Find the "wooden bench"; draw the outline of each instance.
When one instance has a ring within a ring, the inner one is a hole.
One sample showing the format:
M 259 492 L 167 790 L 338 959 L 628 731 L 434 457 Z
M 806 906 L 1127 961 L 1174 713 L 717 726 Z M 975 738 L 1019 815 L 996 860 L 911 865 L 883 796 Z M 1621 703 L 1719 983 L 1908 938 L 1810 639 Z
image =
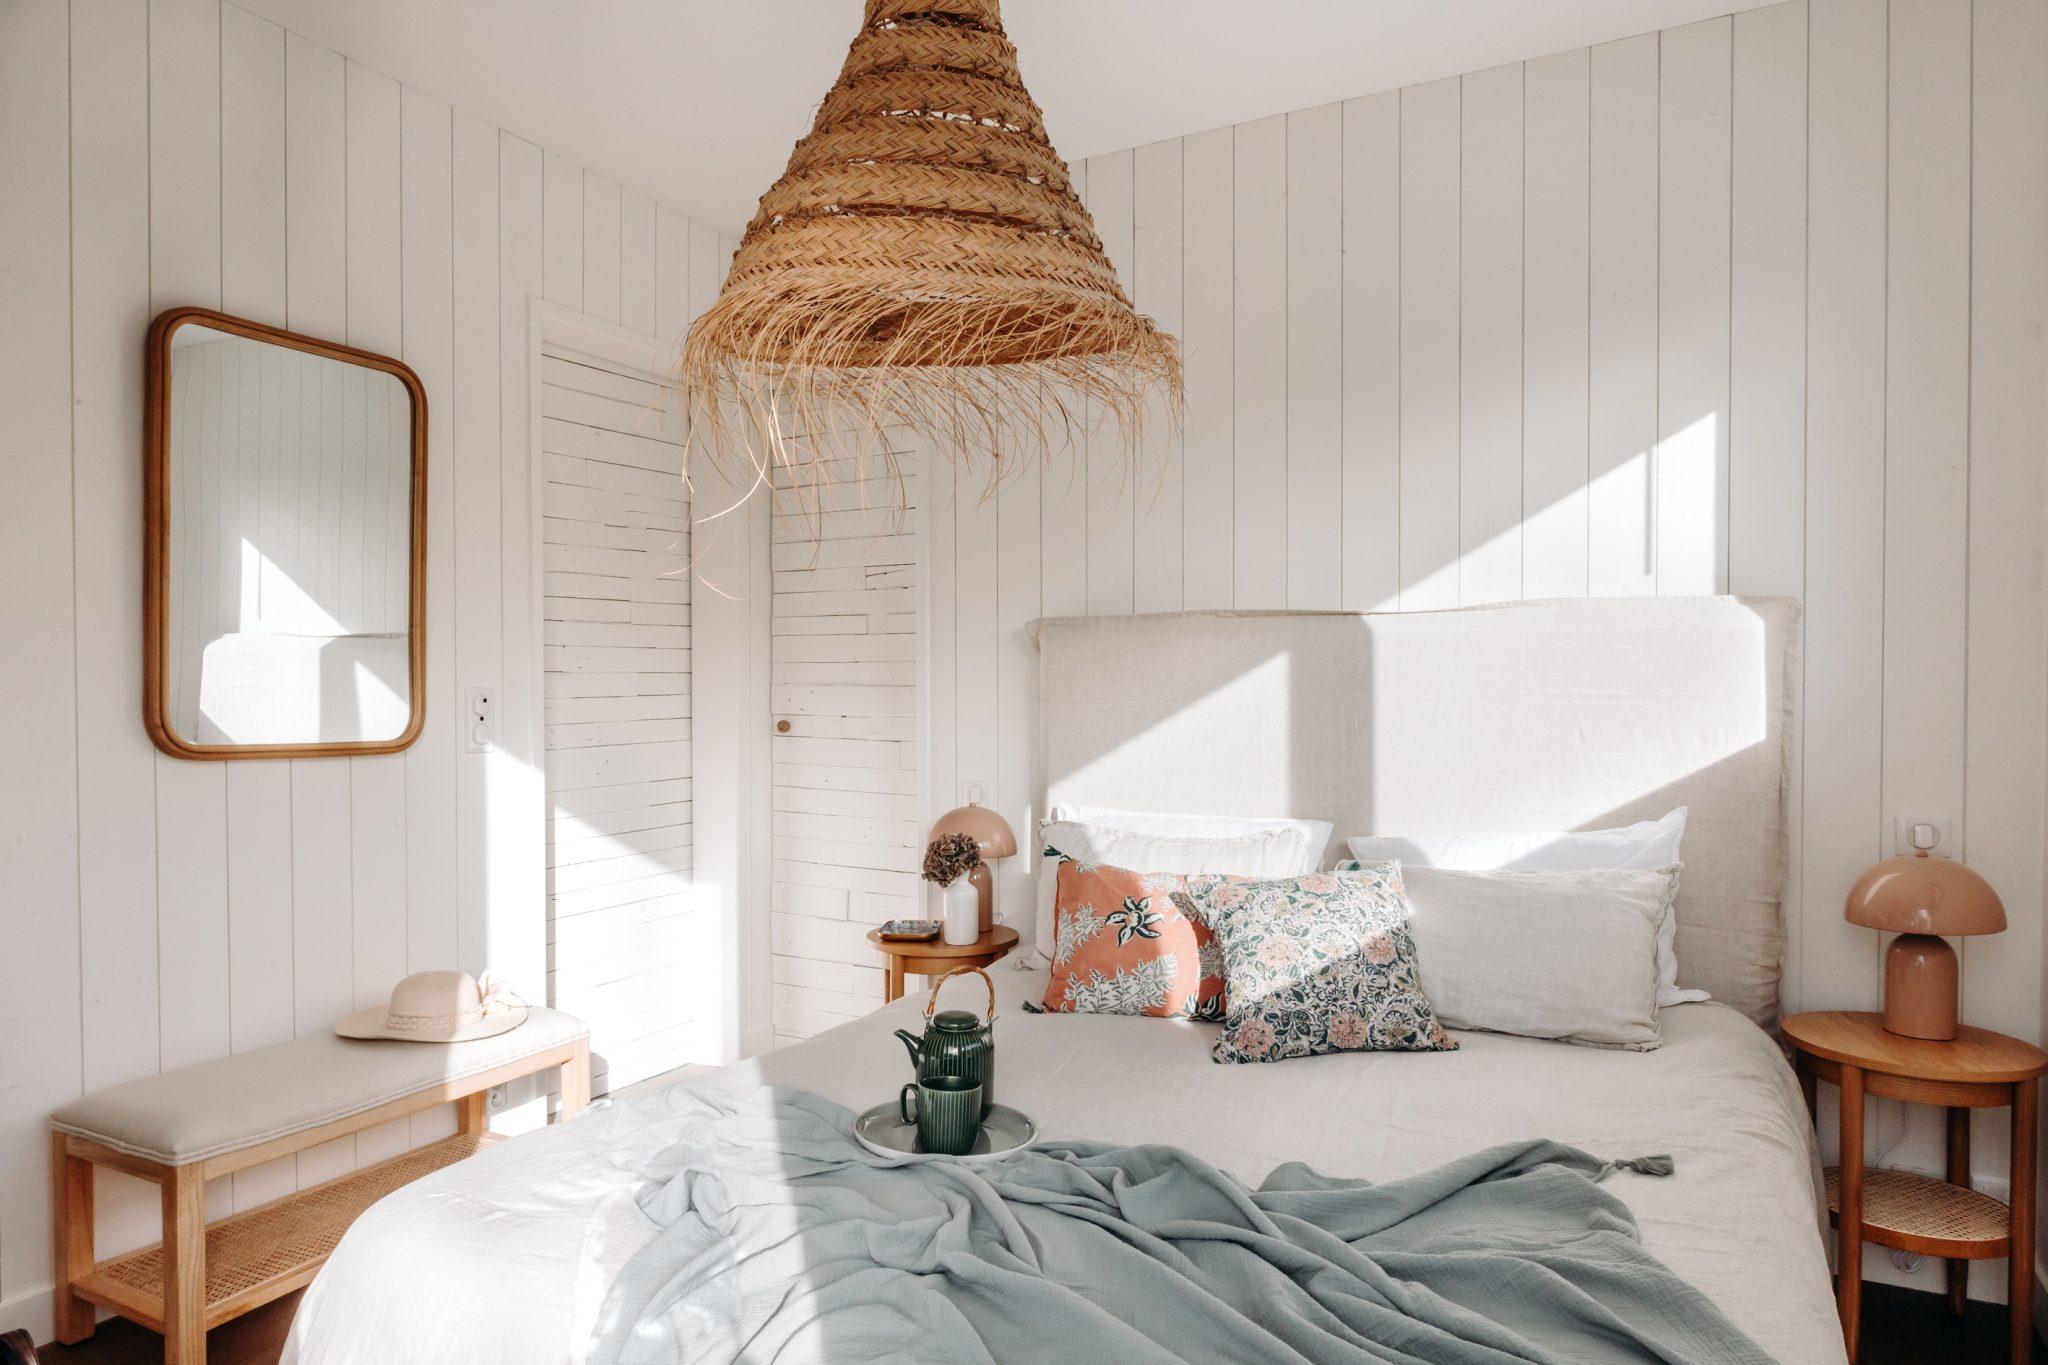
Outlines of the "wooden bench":
M 588 1027 L 571 1016 L 535 1007 L 519 1027 L 492 1037 L 450 1044 L 344 1039 L 327 1032 L 118 1085 L 65 1105 L 52 1115 L 53 1308 L 56 1340 L 70 1345 L 92 1335 L 97 1304 L 164 1334 L 166 1365 L 197 1365 L 205 1360 L 205 1331 L 309 1283 L 355 1217 L 385 1194 L 496 1141 L 486 1127 L 487 1091 L 504 1082 L 559 1066 L 561 1119 L 573 1117 L 589 1103 Z M 445 1139 L 207 1225 L 204 1202 L 205 1182 L 450 1101 L 457 1104 L 458 1133 Z M 94 1167 L 117 1169 L 161 1186 L 163 1239 L 159 1244 L 97 1262 L 93 1244 Z

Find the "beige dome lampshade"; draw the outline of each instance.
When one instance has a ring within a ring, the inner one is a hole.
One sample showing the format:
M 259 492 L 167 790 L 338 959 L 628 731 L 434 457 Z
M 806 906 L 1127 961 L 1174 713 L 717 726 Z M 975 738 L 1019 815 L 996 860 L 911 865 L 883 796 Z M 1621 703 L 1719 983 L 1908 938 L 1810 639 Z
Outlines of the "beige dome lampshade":
M 1844 914 L 1850 923 L 1898 934 L 1886 952 L 1883 1024 L 1888 1031 L 1910 1037 L 1947 1040 L 1959 1035 L 1958 966 L 1955 952 L 1941 936 L 1994 934 L 2007 928 L 2002 900 L 1983 877 L 1954 859 L 1930 857 L 1925 846 L 1916 853 L 1887 859 L 1866 870 L 1849 893 Z
M 945 835 L 964 834 L 975 841 L 983 860 L 969 875 L 969 883 L 976 889 L 979 899 L 979 931 L 987 934 L 995 925 L 995 913 L 992 862 L 997 859 L 1012 856 L 1017 852 L 1016 837 L 1010 825 L 996 812 L 972 800 L 966 805 L 948 811 L 933 823 L 927 840 L 935 840 Z

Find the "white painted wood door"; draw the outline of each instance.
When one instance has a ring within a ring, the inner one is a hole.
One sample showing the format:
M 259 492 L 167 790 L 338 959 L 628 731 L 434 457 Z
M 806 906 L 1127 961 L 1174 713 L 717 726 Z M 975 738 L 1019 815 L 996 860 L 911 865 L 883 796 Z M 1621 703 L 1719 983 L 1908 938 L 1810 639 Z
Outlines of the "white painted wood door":
M 689 506 L 682 477 L 683 427 L 676 390 L 653 377 L 579 352 L 544 345 L 541 360 L 542 588 L 550 1004 L 590 1022 L 595 1094 L 695 1060 L 699 1044 L 692 974 L 697 924 L 693 895 Z

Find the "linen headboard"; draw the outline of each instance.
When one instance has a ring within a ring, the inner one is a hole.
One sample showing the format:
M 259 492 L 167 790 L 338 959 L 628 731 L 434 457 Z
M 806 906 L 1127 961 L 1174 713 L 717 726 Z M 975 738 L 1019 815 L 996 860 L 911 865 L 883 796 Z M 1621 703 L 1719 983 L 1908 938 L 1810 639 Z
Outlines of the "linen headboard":
M 1719 597 L 1535 602 L 1436 612 L 1358 614 L 1222 612 L 1039 620 L 1039 715 L 1046 809 L 1064 801 L 1174 813 L 1327 819 L 1336 826 L 1325 860 L 1341 857 L 1347 835 L 1602 828 L 1689 807 L 1678 909 L 1680 978 L 1773 1028 L 1779 1004 L 1791 686 L 1799 610 L 1794 600 Z

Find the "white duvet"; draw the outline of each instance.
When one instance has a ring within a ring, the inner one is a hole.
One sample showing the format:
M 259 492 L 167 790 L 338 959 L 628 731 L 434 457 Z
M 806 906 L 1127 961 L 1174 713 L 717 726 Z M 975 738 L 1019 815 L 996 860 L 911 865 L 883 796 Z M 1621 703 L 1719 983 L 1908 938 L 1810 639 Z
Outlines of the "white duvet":
M 1176 1143 L 1253 1183 L 1282 1161 L 1301 1160 L 1325 1173 L 1384 1179 L 1422 1171 L 1456 1155 L 1516 1137 L 1548 1136 L 1608 1158 L 1670 1152 L 1675 1175 L 1610 1182 L 1638 1217 L 1648 1250 L 1712 1298 L 1753 1339 L 1787 1365 L 1844 1360 L 1826 1263 L 1811 1129 L 1792 1072 L 1767 1036 L 1732 1010 L 1707 1002 L 1662 1010 L 1665 1047 L 1646 1053 L 1463 1032 L 1458 1053 L 1338 1055 L 1259 1066 L 1217 1066 L 1207 1055 L 1215 1027 L 1158 1019 L 1024 1014 L 1020 1003 L 1043 993 L 1044 973 L 998 969 L 997 1086 L 999 1099 L 1032 1115 L 1047 1137 Z M 579 1362 L 610 1279 L 649 1235 L 628 1195 L 590 1162 L 586 1152 L 612 1116 L 603 1111 L 506 1143 L 394 1193 L 358 1219 L 303 1299 L 282 1359 L 307 1365 L 347 1362 Z M 920 994 L 806 1042 L 689 1082 L 743 1091 L 765 1082 L 806 1088 L 858 1110 L 892 1098 L 910 1070 L 893 1028 L 919 1026 Z

